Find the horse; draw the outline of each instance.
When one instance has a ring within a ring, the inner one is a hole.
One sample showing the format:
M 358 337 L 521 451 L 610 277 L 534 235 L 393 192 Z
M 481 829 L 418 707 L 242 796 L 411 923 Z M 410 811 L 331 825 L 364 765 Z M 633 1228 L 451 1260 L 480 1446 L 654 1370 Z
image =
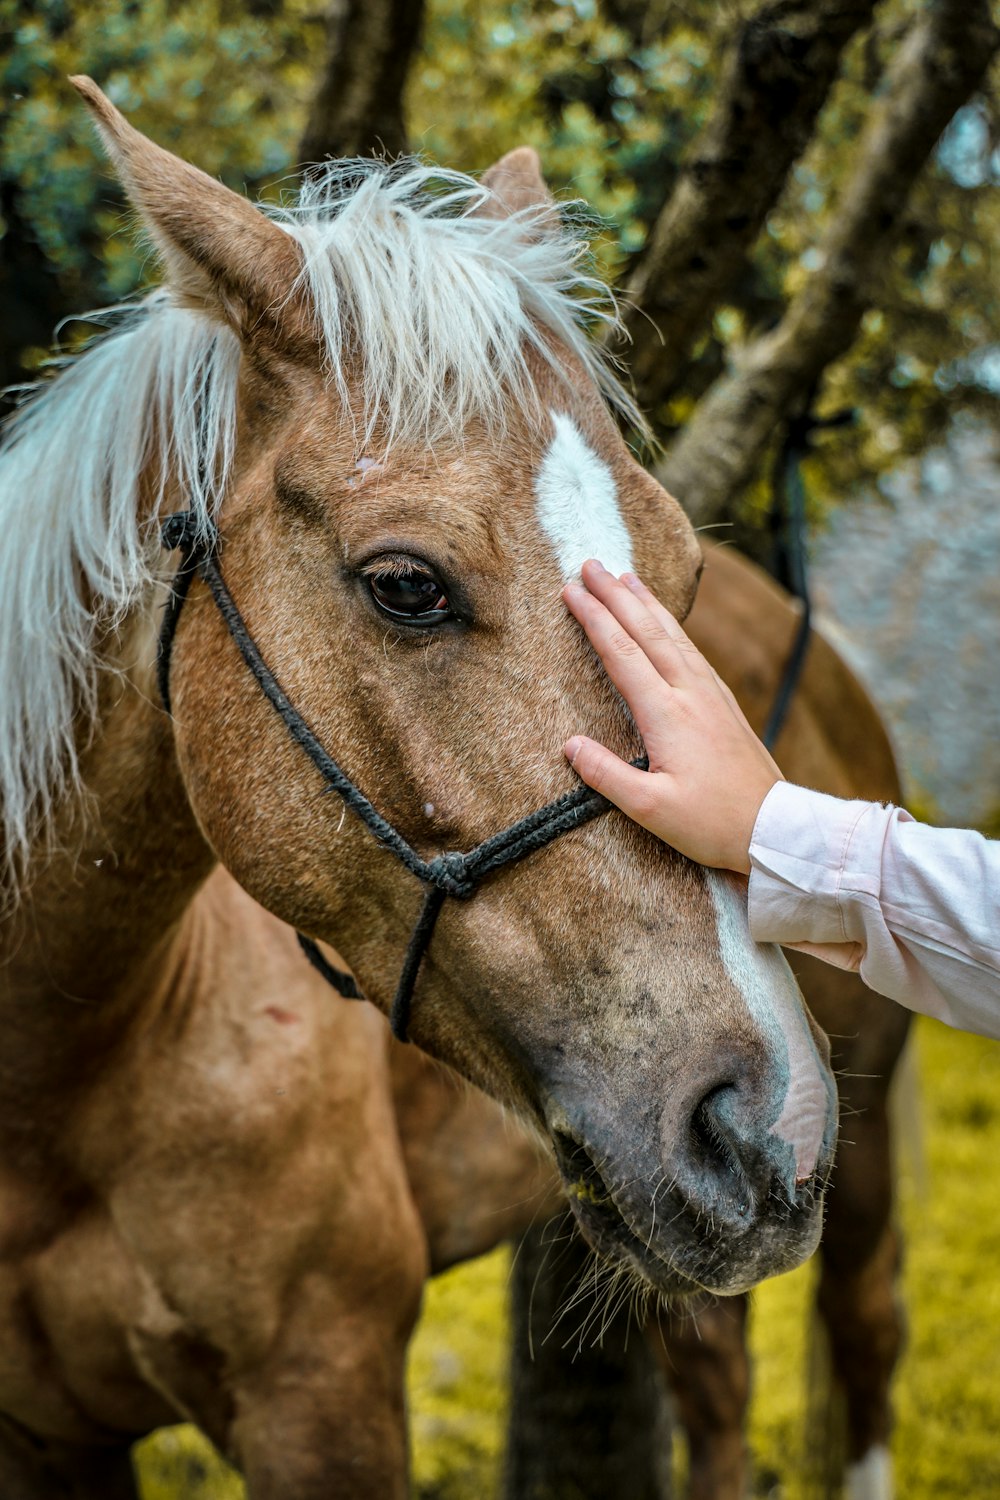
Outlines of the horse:
M 828 1344 L 835 1390 L 843 1397 L 845 1428 L 822 1457 L 831 1467 L 825 1478 L 852 1500 L 890 1500 L 891 1381 L 905 1326 L 897 1289 L 899 1239 L 893 1216 L 889 1091 L 909 1031 L 910 1013 L 866 989 L 856 975 L 795 952 L 789 955 L 811 1009 L 831 1036 L 842 1112 L 850 1121 L 849 1139 L 839 1142 L 821 1245 L 816 1307 Z M 593 1300 L 579 1297 L 577 1260 L 544 1296 L 536 1280 L 552 1234 L 545 1221 L 566 1211 L 558 1183 L 530 1137 L 513 1129 L 492 1101 L 457 1086 L 430 1064 L 395 1048 L 392 1057 L 396 1110 L 411 1189 L 427 1235 L 432 1273 L 540 1225 L 541 1252 L 514 1270 L 535 1310 L 530 1331 L 515 1316 L 516 1362 L 533 1360 L 522 1402 L 537 1400 L 539 1387 L 573 1379 L 579 1351 L 571 1332 L 578 1323 L 585 1339 L 608 1326 L 606 1285 L 599 1281 Z M 749 1491 L 745 1423 L 751 1380 L 745 1342 L 748 1300 L 743 1296 L 663 1306 L 647 1322 L 648 1341 L 674 1399 L 689 1450 L 689 1500 L 741 1500 Z M 899 802 L 900 790 L 891 744 L 867 692 L 820 631 L 813 634 L 802 677 L 775 749 L 788 777 L 840 796 Z M 734 692 L 758 733 L 763 728 L 797 629 L 797 608 L 761 569 L 731 548 L 706 544 L 706 565 L 686 630 Z M 552 1456 L 552 1488 L 564 1479 L 564 1454 L 572 1447 L 575 1475 L 590 1474 L 587 1496 L 610 1493 L 609 1455 L 596 1450 L 622 1423 L 614 1416 L 594 1439 L 576 1421 L 577 1400 L 546 1408 L 545 1448 Z M 605 1386 L 604 1399 L 611 1409 L 624 1398 L 621 1391 Z M 512 1442 L 519 1443 L 520 1406 L 512 1416 Z M 554 1329 L 544 1321 L 551 1306 L 561 1320 Z M 576 1301 L 573 1319 L 562 1310 Z M 517 1477 L 506 1492 L 519 1493 Z
M 634 726 L 558 597 L 587 554 L 639 570 L 682 618 L 695 592 L 701 551 L 682 510 L 632 458 L 612 412 L 631 408 L 586 328 L 611 316 L 575 225 L 552 204 L 532 151 L 511 152 L 479 181 L 418 165 L 331 164 L 284 206 L 264 212 L 141 135 L 88 78 L 75 81 L 167 278 L 16 413 L 1 454 L 0 811 L 3 821 L 0 1126 L 0 1490 L 19 1499 L 130 1496 L 129 1443 L 177 1414 L 194 1418 L 244 1473 L 252 1500 L 404 1494 L 403 1362 L 428 1258 L 394 1122 L 382 1020 L 526 1120 L 549 1142 L 583 1234 L 603 1255 L 656 1292 L 737 1291 L 802 1260 L 815 1247 L 837 1132 L 827 1045 L 779 952 L 752 944 L 740 884 L 685 862 L 573 783 L 559 746 L 581 726 L 631 757 L 642 751 Z M 330 1002 L 319 943 L 342 950 L 372 1008 Z

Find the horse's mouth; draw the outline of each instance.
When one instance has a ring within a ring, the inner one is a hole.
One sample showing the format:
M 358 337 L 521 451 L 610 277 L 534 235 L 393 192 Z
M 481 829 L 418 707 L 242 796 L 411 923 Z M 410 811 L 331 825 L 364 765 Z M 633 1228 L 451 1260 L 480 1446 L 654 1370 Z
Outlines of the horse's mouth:
M 593 1249 L 608 1260 L 625 1265 L 666 1296 L 690 1296 L 703 1290 L 699 1283 L 669 1262 L 652 1248 L 652 1233 L 646 1242 L 634 1232 L 588 1150 L 573 1138 L 556 1130 L 552 1135 L 558 1167 L 573 1213 L 584 1236 Z
M 645 1238 L 634 1228 L 635 1214 L 620 1203 L 586 1146 L 564 1132 L 555 1129 L 551 1134 L 563 1186 L 578 1225 L 588 1243 L 600 1256 L 633 1272 L 663 1296 L 689 1298 L 698 1294 L 728 1295 L 747 1290 L 764 1277 L 793 1268 L 816 1248 L 822 1220 L 823 1181 L 817 1180 L 803 1195 L 803 1202 L 796 1206 L 782 1202 L 780 1218 L 785 1229 L 793 1216 L 801 1219 L 800 1227 L 789 1242 L 762 1246 L 760 1234 L 721 1236 L 708 1216 L 694 1212 L 674 1195 L 665 1194 L 663 1228 L 674 1224 L 673 1245 L 665 1245 L 652 1207 Z

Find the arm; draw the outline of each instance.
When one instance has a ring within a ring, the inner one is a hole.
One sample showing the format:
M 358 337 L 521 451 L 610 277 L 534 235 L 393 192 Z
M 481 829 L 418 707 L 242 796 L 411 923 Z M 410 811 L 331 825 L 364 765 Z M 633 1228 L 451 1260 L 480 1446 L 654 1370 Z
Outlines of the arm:
M 566 603 L 585 629 L 613 680 L 631 707 L 649 755 L 650 772 L 639 772 L 591 740 L 576 735 L 564 749 L 581 776 L 639 822 L 697 862 L 749 873 L 750 923 L 754 938 L 797 947 L 845 967 L 858 968 L 866 983 L 906 1005 L 965 1028 L 1000 1037 L 1000 846 L 968 830 L 938 830 L 917 823 L 901 809 L 837 799 L 788 784 L 747 723 L 730 693 L 666 609 L 632 576 L 618 580 L 592 562 L 583 569 L 586 588 L 567 586 Z
M 971 830 L 936 829 L 916 822 L 903 808 L 839 799 L 781 782 L 766 796 L 757 818 L 750 847 L 749 911 L 751 931 L 756 940 L 780 942 L 844 967 L 857 968 L 868 986 L 909 1007 L 967 1030 L 1000 1037 L 1000 845 Z

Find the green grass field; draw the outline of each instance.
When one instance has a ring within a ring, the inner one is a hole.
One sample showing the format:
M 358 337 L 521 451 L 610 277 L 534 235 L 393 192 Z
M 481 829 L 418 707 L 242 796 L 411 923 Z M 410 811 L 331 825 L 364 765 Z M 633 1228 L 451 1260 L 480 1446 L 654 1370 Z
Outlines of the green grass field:
M 916 1040 L 922 1125 L 903 1126 L 901 1148 L 901 1208 L 906 1239 L 904 1293 L 911 1329 L 896 1388 L 897 1424 L 894 1446 L 899 1494 L 913 1500 L 992 1500 L 1000 1491 L 1000 1047 L 920 1020 Z M 432 1282 L 411 1359 L 410 1376 L 415 1482 L 419 1500 L 491 1500 L 496 1495 L 504 1419 L 506 1350 L 503 1307 L 508 1255 L 499 1252 Z M 778 1500 L 797 1500 L 805 1494 L 805 1379 L 811 1270 L 809 1266 L 765 1285 L 756 1293 L 752 1335 L 756 1382 L 750 1429 L 756 1472 L 755 1494 Z M 142 1500 L 239 1500 L 243 1488 L 192 1429 L 170 1429 L 141 1445 Z

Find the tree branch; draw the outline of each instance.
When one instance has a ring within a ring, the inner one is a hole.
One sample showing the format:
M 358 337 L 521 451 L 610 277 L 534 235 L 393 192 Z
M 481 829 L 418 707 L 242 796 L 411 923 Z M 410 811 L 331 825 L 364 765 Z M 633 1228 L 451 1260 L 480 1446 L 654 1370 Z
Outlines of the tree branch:
M 749 482 L 781 416 L 801 405 L 804 393 L 813 390 L 826 367 L 849 349 L 869 299 L 875 271 L 885 259 L 911 189 L 949 120 L 980 84 L 1000 41 L 986 0 L 932 0 L 898 50 L 856 150 L 857 165 L 846 186 L 820 250 L 820 265 L 789 305 L 778 326 L 744 350 L 737 365 L 712 387 L 656 472 L 664 485 L 679 495 L 692 518 L 701 526 L 724 518 L 731 501 Z
M 407 150 L 402 98 L 410 62 L 419 42 L 425 0 L 330 0 L 327 18 L 327 51 L 321 80 L 300 145 L 300 160 L 310 163 L 328 157 L 358 156 L 383 150 L 391 156 Z
M 670 394 L 685 366 L 689 349 L 726 287 L 734 281 L 748 249 L 781 191 L 791 166 L 808 144 L 816 119 L 838 73 L 841 55 L 850 38 L 871 19 L 876 0 L 770 0 L 741 25 L 725 61 L 714 114 L 683 162 L 675 187 L 653 226 L 645 250 L 627 288 L 626 329 L 633 345 L 626 357 L 642 405 L 651 406 Z

